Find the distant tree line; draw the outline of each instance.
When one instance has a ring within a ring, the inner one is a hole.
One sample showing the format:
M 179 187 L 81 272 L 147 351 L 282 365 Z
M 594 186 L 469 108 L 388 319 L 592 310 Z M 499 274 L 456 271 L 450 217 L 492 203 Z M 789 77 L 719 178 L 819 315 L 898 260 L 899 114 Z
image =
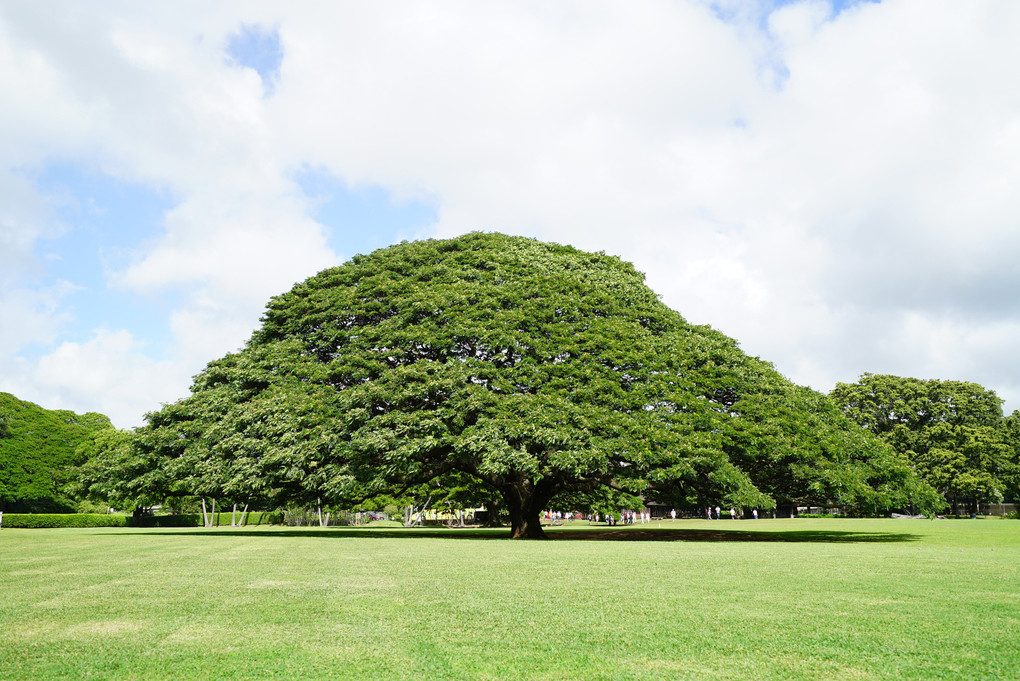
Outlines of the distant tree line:
M 1018 498 L 1020 427 L 1020 411 L 1004 418 L 1001 399 L 993 392 L 975 383 L 945 380 L 924 380 L 884 375 L 865 374 L 854 384 L 839 383 L 829 396 L 849 417 L 889 444 L 908 460 L 921 479 L 938 491 L 951 513 L 977 513 L 980 504 Z
M 48 410 L 30 402 L 23 401 L 8 393 L 0 393 L 0 512 L 69 512 L 77 510 L 80 500 L 68 488 L 77 476 L 77 467 L 87 460 L 89 454 L 81 446 L 90 447 L 93 435 L 105 431 L 116 432 L 106 416 L 96 413 L 77 414 L 67 410 Z

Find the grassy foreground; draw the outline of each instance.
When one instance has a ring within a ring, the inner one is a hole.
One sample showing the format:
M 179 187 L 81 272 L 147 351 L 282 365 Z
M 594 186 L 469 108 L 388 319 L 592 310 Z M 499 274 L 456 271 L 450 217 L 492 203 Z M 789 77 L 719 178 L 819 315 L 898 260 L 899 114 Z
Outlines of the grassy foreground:
M 666 521 L 632 529 L 555 528 L 552 542 L 517 542 L 504 539 L 506 532 L 252 528 L 0 530 L 0 679 L 564 679 L 802 679 L 806 681 L 857 679 L 1020 679 L 1020 522 L 990 519 L 971 521 L 866 520 Z

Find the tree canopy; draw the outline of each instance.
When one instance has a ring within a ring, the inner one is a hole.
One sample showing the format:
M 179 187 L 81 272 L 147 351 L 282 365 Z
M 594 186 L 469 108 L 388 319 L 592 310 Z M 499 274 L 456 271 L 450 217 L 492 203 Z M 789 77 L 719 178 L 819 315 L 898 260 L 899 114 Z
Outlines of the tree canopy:
M 260 326 L 243 350 L 211 363 L 195 380 L 192 396 L 153 414 L 139 434 L 139 450 L 163 490 L 343 502 L 406 489 L 443 476 L 462 476 L 500 496 L 510 513 L 512 537 L 542 537 L 539 514 L 557 495 L 590 493 L 602 487 L 664 500 L 769 508 L 779 501 L 827 501 L 877 509 L 903 503 L 912 491 L 909 467 L 887 446 L 852 423 L 819 394 L 790 384 L 767 363 L 743 354 L 733 340 L 708 327 L 691 325 L 659 300 L 632 265 L 613 257 L 518 237 L 476 233 L 457 238 L 398 244 L 324 271 L 270 301 Z
M 955 509 L 959 501 L 966 501 L 976 513 L 978 503 L 1000 501 L 1017 476 L 1016 415 L 1007 420 L 1003 418 L 1000 399 L 993 391 L 971 382 L 908 378 L 886 375 L 864 374 L 856 384 L 839 383 L 830 395 L 848 416 L 891 444 L 893 448 L 909 459 L 921 477 L 944 496 Z
M 0 510 L 20 512 L 60 512 L 74 510 L 75 499 L 65 491 L 65 486 L 73 479 L 76 466 L 82 462 L 82 456 L 75 451 L 96 432 L 114 428 L 107 417 L 97 413 L 78 414 L 64 410 L 49 410 L 30 402 L 23 401 L 8 393 L 0 393 Z

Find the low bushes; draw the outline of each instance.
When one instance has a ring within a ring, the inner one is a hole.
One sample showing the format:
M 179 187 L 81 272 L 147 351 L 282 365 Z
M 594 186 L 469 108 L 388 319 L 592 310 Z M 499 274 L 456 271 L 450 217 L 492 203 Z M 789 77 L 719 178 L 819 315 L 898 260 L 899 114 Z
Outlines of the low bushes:
M 45 528 L 124 527 L 129 526 L 130 517 L 122 515 L 94 514 L 79 513 L 71 514 L 12 514 L 8 513 L 3 515 L 2 522 L 2 528 Z
M 134 527 L 139 525 L 133 516 L 119 515 L 79 513 L 73 514 L 15 514 L 7 513 L 2 516 L 2 528 L 72 528 L 95 527 Z M 202 514 L 175 514 L 165 515 L 142 516 L 140 527 L 202 527 Z M 278 511 L 249 512 L 245 520 L 245 526 L 283 524 L 283 513 Z M 230 527 L 232 513 L 217 513 L 214 518 L 214 526 Z M 241 512 L 235 516 L 236 521 L 240 521 Z

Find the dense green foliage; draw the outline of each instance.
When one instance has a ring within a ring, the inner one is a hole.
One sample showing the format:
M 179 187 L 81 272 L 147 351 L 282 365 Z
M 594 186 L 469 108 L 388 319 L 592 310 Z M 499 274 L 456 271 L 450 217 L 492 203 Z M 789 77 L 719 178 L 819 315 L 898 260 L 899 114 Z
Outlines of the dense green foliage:
M 964 501 L 971 512 L 977 512 L 978 503 L 1002 501 L 1004 494 L 1015 489 L 1018 471 L 1017 446 L 1017 413 L 1008 419 L 1003 418 L 1000 398 L 992 391 L 970 382 L 915 379 L 884 375 L 864 374 L 856 384 L 839 383 L 829 395 L 851 418 L 888 442 L 898 452 L 908 458 L 922 478 L 941 493 L 956 513 L 960 503 Z
M 494 540 L 503 531 L 285 528 L 140 530 L 116 529 L 0 530 L 0 678 L 22 681 L 127 681 L 186 680 L 249 681 L 253 679 L 432 681 L 475 679 L 619 681 L 820 681 L 1003 681 L 1017 679 L 1017 592 L 1020 533 L 1015 521 L 829 520 L 694 521 L 624 528 L 552 528 L 549 542 L 516 543 Z
M 537 515 L 560 495 L 594 494 L 606 487 L 674 504 L 722 503 L 734 506 L 770 508 L 779 502 L 826 502 L 853 505 L 864 512 L 906 503 L 918 487 L 905 464 L 882 442 L 868 436 L 814 392 L 791 385 L 767 363 L 741 353 L 735 341 L 707 327 L 694 326 L 660 302 L 631 265 L 616 258 L 522 238 L 477 233 L 450 240 L 402 243 L 321 273 L 271 301 L 259 329 L 243 351 L 211 363 L 195 380 L 192 396 L 149 416 L 135 449 L 118 464 L 136 494 L 226 497 L 238 502 L 352 504 L 377 493 L 397 494 L 437 479 L 501 500 L 510 517 L 513 536 L 543 536 Z
M 121 510 L 132 510 L 141 502 L 147 501 L 139 491 L 139 481 L 133 475 L 144 471 L 130 469 L 129 462 L 137 460 L 132 451 L 135 433 L 111 428 L 95 432 L 77 447 L 77 457 L 82 463 L 68 489 L 74 495 L 98 500 Z
M 70 411 L 45 409 L 35 404 L 23 401 L 7 393 L 0 393 L 0 509 L 15 512 L 64 512 L 74 510 L 75 499 L 65 491 L 65 486 L 74 478 L 75 467 L 84 461 L 84 455 L 76 452 L 77 448 L 90 439 L 94 433 L 114 429 L 107 417 L 97 413 L 76 414 Z

